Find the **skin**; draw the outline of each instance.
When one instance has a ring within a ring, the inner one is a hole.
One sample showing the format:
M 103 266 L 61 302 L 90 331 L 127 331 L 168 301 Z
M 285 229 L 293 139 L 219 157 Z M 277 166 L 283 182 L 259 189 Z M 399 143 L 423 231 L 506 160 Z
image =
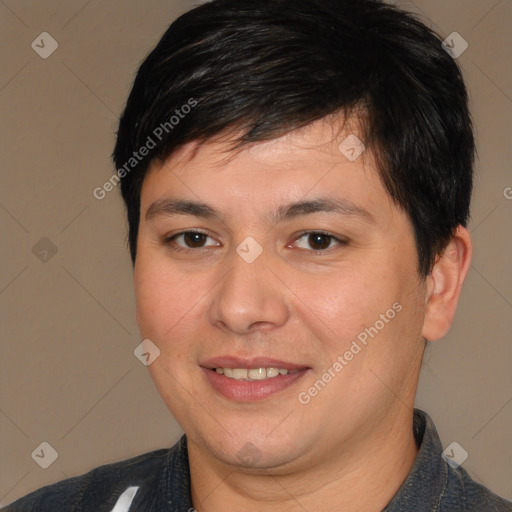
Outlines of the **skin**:
M 236 152 L 229 151 L 229 137 L 184 145 L 164 162 L 153 162 L 141 192 L 141 215 L 134 277 L 137 303 L 137 321 L 143 338 L 150 338 L 162 353 L 148 369 L 167 407 L 188 435 L 193 505 L 198 512 L 230 509 L 252 511 L 381 511 L 393 497 L 411 469 L 418 451 L 412 432 L 413 407 L 424 348 L 424 338 L 434 341 L 448 332 L 471 257 L 471 243 L 467 231 L 461 226 L 427 278 L 418 276 L 418 263 L 412 228 L 407 215 L 394 204 L 381 184 L 370 150 L 351 162 L 337 148 L 349 133 L 358 133 L 355 124 L 336 125 L 323 119 L 276 139 L 247 146 Z M 231 401 L 214 391 L 199 366 L 206 359 L 222 355 L 271 357 L 310 367 L 306 375 L 290 387 L 263 400 L 248 402 Z M 350 346 L 353 340 L 397 302 L 403 307 L 322 390 L 305 405 L 298 400 Z M 349 200 L 373 218 L 319 211 L 275 223 L 268 216 L 283 204 L 321 197 Z M 145 214 L 154 202 L 164 199 L 184 199 L 206 203 L 222 214 L 222 221 L 187 215 Z M 235 250 L 250 235 L 264 251 L 253 263 L 246 263 Z M 169 241 L 170 236 L 198 228 L 208 235 L 190 240 L 182 236 Z M 254 459 L 241 461 L 239 453 L 248 442 L 253 444 Z M 332 236 L 317 242 L 303 232 L 326 231 Z

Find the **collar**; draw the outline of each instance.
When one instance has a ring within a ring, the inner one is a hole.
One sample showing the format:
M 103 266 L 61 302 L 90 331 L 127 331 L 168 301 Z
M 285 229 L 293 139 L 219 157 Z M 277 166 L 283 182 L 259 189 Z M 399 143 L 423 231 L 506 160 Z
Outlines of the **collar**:
M 416 512 L 427 512 L 438 509 L 440 501 L 446 489 L 448 480 L 448 466 L 442 458 L 442 445 L 433 421 L 429 415 L 418 409 L 414 409 L 413 426 L 413 431 L 419 450 L 415 461 L 406 479 L 392 500 L 382 512 L 398 512 L 414 510 Z

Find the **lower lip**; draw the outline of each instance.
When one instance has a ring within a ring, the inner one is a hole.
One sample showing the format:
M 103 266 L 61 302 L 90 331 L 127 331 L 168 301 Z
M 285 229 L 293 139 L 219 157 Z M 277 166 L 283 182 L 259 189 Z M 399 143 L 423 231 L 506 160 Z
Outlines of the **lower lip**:
M 220 394 L 229 399 L 237 401 L 249 401 L 262 400 L 272 395 L 289 387 L 303 377 L 309 371 L 306 369 L 298 372 L 281 375 L 263 380 L 258 381 L 238 380 L 230 378 L 218 373 L 214 370 L 202 368 L 202 370 L 212 387 Z

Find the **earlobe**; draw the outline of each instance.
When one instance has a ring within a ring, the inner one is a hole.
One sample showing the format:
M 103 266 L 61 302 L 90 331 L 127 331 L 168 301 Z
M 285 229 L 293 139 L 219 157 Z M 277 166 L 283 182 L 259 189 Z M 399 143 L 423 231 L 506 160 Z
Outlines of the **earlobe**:
M 443 252 L 438 258 L 431 273 L 427 278 L 427 286 L 424 323 L 422 333 L 423 337 L 430 341 L 435 341 L 446 335 L 450 328 L 455 314 L 462 286 L 470 266 L 472 253 L 472 244 L 468 230 L 462 226 L 458 226 L 453 237 Z

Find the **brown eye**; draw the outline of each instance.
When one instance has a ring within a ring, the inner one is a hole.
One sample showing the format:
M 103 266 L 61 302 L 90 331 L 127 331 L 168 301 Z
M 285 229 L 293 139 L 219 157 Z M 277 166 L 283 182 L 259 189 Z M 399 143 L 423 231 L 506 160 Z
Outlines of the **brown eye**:
M 192 248 L 202 247 L 204 243 L 208 237 L 205 234 L 196 232 L 187 232 L 183 234 L 183 240 L 187 246 L 187 247 Z
M 207 239 L 211 238 L 208 234 L 198 231 L 186 231 L 174 235 L 166 239 L 165 242 L 168 246 L 169 244 L 173 250 L 180 251 L 184 251 L 209 247 L 206 243 Z M 209 245 L 215 245 L 214 243 Z
M 308 242 L 313 249 L 318 250 L 323 250 L 329 247 L 333 237 L 320 233 L 314 233 L 308 235 Z
M 315 252 L 321 252 L 326 251 L 333 247 L 332 242 L 336 242 L 334 245 L 346 245 L 346 241 L 337 238 L 327 233 L 321 232 L 305 232 L 298 238 L 296 243 L 299 248 L 304 249 L 312 250 Z M 298 241 L 303 240 L 302 243 Z

